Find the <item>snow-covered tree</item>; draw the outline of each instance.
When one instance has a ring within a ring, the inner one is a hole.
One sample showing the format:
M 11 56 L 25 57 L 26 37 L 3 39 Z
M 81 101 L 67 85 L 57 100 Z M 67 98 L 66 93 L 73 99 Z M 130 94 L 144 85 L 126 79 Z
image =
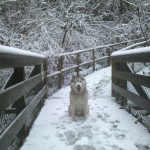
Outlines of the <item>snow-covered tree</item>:
M 147 39 L 149 38 L 150 30 L 150 2 L 145 0 L 141 1 L 141 0 L 97 0 L 53 0 L 2 0 L 0 3 L 0 42 L 1 44 L 39 52 L 47 51 L 51 56 L 66 51 L 72 51 L 92 47 L 99 45 L 114 43 L 119 42 L 126 40 L 139 38 L 144 37 Z

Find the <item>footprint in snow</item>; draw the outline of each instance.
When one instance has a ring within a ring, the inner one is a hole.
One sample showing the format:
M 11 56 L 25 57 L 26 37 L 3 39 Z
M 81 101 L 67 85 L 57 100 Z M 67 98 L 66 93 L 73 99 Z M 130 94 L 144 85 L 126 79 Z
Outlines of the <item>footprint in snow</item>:
M 62 124 L 63 125 L 58 124 L 60 125 L 56 124 L 57 125 L 59 126 L 56 126 L 56 129 L 61 129 L 65 130 L 67 128 Z
M 123 133 L 117 133 L 116 132 L 115 137 L 117 140 L 121 140 L 125 139 L 126 135 Z
M 101 114 L 97 114 L 97 118 L 102 120 L 103 121 L 107 123 L 107 119 L 102 115 Z
M 104 138 L 108 138 L 112 137 L 112 135 L 107 133 L 108 132 L 102 132 L 102 136 L 103 134 Z
M 116 121 L 110 121 L 111 125 L 112 123 L 110 130 L 112 131 L 117 129 L 119 124 L 119 120 L 114 120 Z
M 106 113 L 104 113 L 104 115 L 106 118 L 110 117 L 110 115 Z
M 93 135 L 92 134 L 91 128 L 92 130 L 92 126 L 88 125 L 86 125 L 82 127 L 81 128 L 77 134 L 77 136 L 80 140 L 82 137 L 88 137 L 86 138 L 92 139 Z
M 135 144 L 135 146 L 136 146 L 138 150 L 150 150 L 150 146 L 148 145 Z
M 125 150 L 115 145 L 111 145 L 109 146 L 113 149 L 111 150 Z
M 57 113 L 53 113 L 55 114 L 51 114 L 53 115 L 57 115 Z
M 94 146 L 90 145 L 76 145 L 74 148 L 74 150 L 96 150 Z
M 67 128 L 63 125 L 62 124 L 61 129 L 65 130 Z
M 73 145 L 77 142 L 75 141 L 78 141 L 78 138 L 77 138 L 75 133 L 71 131 L 67 131 L 63 133 L 65 134 L 64 135 L 66 138 L 66 144 L 69 145 Z
M 49 140 L 49 136 L 44 136 L 43 138 L 47 140 L 48 138 Z
M 77 141 L 81 142 L 79 141 L 84 137 L 85 139 L 85 137 L 90 140 L 93 138 L 93 134 L 91 130 L 92 128 L 92 126 L 88 125 L 86 125 L 78 128 L 74 131 L 69 130 L 62 133 L 58 133 L 57 136 L 61 141 L 65 141 L 66 145 L 74 145 Z M 85 150 L 87 150 L 86 148 Z
M 95 118 L 91 118 L 90 121 L 94 123 L 98 120 Z
M 71 131 L 65 131 L 62 135 L 60 132 L 57 136 L 61 141 L 65 141 L 66 145 L 73 145 L 79 140 L 75 132 Z
M 58 108 L 55 110 L 61 110 L 63 108 Z
M 54 122 L 52 123 L 50 124 L 55 126 L 56 125 L 58 125 L 58 123 Z
M 102 114 L 98 113 L 97 114 L 97 118 L 98 118 L 107 123 L 107 121 L 110 116 L 109 114 L 105 113 Z
M 64 135 L 62 133 L 58 133 L 56 134 L 60 141 L 65 141 Z

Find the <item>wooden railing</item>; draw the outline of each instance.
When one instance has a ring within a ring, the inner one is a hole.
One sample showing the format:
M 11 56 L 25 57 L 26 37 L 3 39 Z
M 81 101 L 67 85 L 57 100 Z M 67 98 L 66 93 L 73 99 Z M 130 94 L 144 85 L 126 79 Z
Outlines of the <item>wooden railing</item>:
M 118 52 L 113 53 L 111 57 L 112 67 L 112 97 L 115 97 L 116 99 L 121 101 L 121 105 L 125 108 L 127 106 L 127 102 L 128 100 L 132 102 L 139 110 L 141 109 L 146 110 L 149 114 L 150 112 L 150 99 L 148 95 L 148 92 L 145 91 L 143 87 L 150 88 L 150 76 L 146 76 L 142 74 L 137 74 L 134 72 L 132 70 L 129 66 L 128 64 L 132 63 L 136 63 L 138 62 L 143 63 L 150 62 L 150 48 L 148 48 L 145 50 L 135 50 L 137 51 L 132 50 L 132 48 L 137 46 L 138 45 L 134 45 L 129 47 L 130 50 Z M 129 82 L 133 87 L 135 91 L 130 91 L 127 85 Z M 128 110 L 131 111 L 131 108 L 129 104 L 128 106 Z
M 15 138 L 18 137 L 22 139 L 25 137 L 28 130 L 32 124 L 43 104 L 44 99 L 47 95 L 47 87 L 48 83 L 53 77 L 57 76 L 58 80 L 58 88 L 61 88 L 63 81 L 63 73 L 72 69 L 76 69 L 78 75 L 81 66 L 89 64 L 92 64 L 93 70 L 94 72 L 95 68 L 96 62 L 103 61 L 103 60 L 107 61 L 107 64 L 110 65 L 110 56 L 111 52 L 116 51 L 114 47 L 125 44 L 132 42 L 136 42 L 140 40 L 139 40 L 121 42 L 121 43 L 107 45 L 96 47 L 91 49 L 87 49 L 69 53 L 65 53 L 58 56 L 55 56 L 58 61 L 57 68 L 58 70 L 47 75 L 47 59 L 42 55 L 5 46 L 0 46 L 0 69 L 13 68 L 13 72 L 10 76 L 0 92 L 0 117 L 2 113 L 9 114 L 14 112 L 16 116 L 12 122 L 1 132 L 0 137 L 0 150 L 6 150 L 12 143 Z M 73 55 L 76 56 L 76 64 L 68 67 L 64 67 L 64 57 Z M 91 55 L 92 59 L 85 62 L 81 62 L 81 55 L 87 53 Z M 35 66 L 30 73 L 25 79 L 25 70 L 26 66 Z M 102 50 L 102 48 L 105 52 L 105 56 L 97 56 L 97 52 Z
M 107 60 L 109 66 L 110 64 L 110 52 L 109 50 L 111 49 L 107 49 L 106 51 L 107 55 L 99 58 L 96 58 L 95 53 L 96 50 L 102 50 L 100 49 L 90 49 L 92 50 L 84 51 L 79 51 L 71 53 L 65 53 L 58 56 L 56 56 L 58 60 L 58 65 L 57 63 L 58 69 L 59 70 L 55 72 L 51 74 L 50 74 L 47 76 L 49 81 L 51 78 L 52 77 L 58 75 L 58 88 L 61 88 L 63 83 L 63 73 L 71 70 L 75 69 L 77 73 L 78 76 L 80 68 L 80 67 L 84 65 L 92 64 L 93 70 L 94 72 L 95 70 L 95 66 L 96 62 L 103 61 L 104 59 Z M 65 68 L 63 68 L 64 63 L 63 61 L 65 56 L 69 56 L 67 55 L 75 55 L 76 57 L 75 62 L 76 60 L 76 64 L 72 66 Z M 91 53 L 92 57 L 92 60 L 87 61 L 85 62 L 80 63 L 80 55 L 83 53 L 87 53 L 87 52 Z
M 0 113 L 4 111 L 8 111 L 5 113 L 14 113 L 17 115 L 16 117 L 11 123 L 2 133 L 0 136 L 0 150 L 6 150 L 15 138 L 15 137 L 19 136 L 20 138 L 24 137 L 27 131 L 29 124 L 28 125 L 29 121 L 33 123 L 35 112 L 35 110 L 39 111 L 42 106 L 44 96 L 45 96 L 47 91 L 46 80 L 46 58 L 42 55 L 37 54 L 12 48 L 7 47 L 5 46 L 1 46 L 0 49 L 0 69 L 13 68 L 14 70 L 0 93 Z M 34 88 L 38 91 L 37 92 L 33 99 L 28 102 L 26 100 L 27 93 L 29 98 L 29 94 L 28 92 Z M 25 66 L 32 66 L 31 65 L 35 67 L 25 80 L 25 71 L 24 73 Z M 33 120 L 30 119 L 32 118 Z
M 70 70 L 76 69 L 77 74 L 79 74 L 80 67 L 84 65 L 92 64 L 93 70 L 94 71 L 95 71 L 95 67 L 97 62 L 101 62 L 105 60 L 107 61 L 109 67 L 110 63 L 110 57 L 111 53 L 118 50 L 119 49 L 114 47 L 125 45 L 123 46 L 125 47 L 128 45 L 126 44 L 132 43 L 132 44 L 144 40 L 142 39 L 135 39 L 137 40 L 126 41 L 118 43 L 106 45 L 98 46 L 94 48 L 81 50 L 67 53 L 60 54 L 60 55 L 54 57 L 58 60 L 57 69 L 57 71 L 55 71 L 47 76 L 48 77 L 48 81 L 50 81 L 52 77 L 56 76 L 57 74 L 58 78 L 58 88 L 61 88 L 63 83 L 63 73 Z M 75 65 L 65 68 L 63 68 L 64 64 L 64 57 L 66 57 L 67 56 L 73 56 L 77 59 L 75 59 L 76 63 Z M 92 58 L 91 60 L 83 62 L 81 62 L 81 57 L 80 59 L 81 54 L 84 54 L 87 53 L 91 54 Z M 97 52 L 98 53 L 103 50 L 103 51 L 106 54 L 103 56 L 97 56 Z M 145 40 L 142 44 L 144 44 L 146 43 Z M 140 42 L 140 46 L 141 44 Z

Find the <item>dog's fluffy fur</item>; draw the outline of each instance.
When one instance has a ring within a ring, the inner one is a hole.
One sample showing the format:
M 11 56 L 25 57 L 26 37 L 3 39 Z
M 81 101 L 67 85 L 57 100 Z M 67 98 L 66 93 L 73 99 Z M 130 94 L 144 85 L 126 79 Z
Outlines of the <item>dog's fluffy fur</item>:
M 86 81 L 81 75 L 77 76 L 73 75 L 72 78 L 70 85 L 71 86 L 70 99 L 70 104 L 68 109 L 69 113 L 72 118 L 72 120 L 75 120 L 75 116 L 84 116 L 85 118 L 86 119 L 89 112 L 88 99 L 88 94 L 86 86 Z

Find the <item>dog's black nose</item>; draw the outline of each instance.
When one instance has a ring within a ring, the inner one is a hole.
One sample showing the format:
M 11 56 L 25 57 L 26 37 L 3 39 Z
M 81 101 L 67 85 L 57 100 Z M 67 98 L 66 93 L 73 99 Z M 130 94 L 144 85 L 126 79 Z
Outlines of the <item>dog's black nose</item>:
M 80 84 L 79 86 L 78 84 L 77 87 L 78 92 L 80 92 L 81 88 Z
M 82 87 L 79 85 L 77 85 L 77 88 L 80 89 Z

